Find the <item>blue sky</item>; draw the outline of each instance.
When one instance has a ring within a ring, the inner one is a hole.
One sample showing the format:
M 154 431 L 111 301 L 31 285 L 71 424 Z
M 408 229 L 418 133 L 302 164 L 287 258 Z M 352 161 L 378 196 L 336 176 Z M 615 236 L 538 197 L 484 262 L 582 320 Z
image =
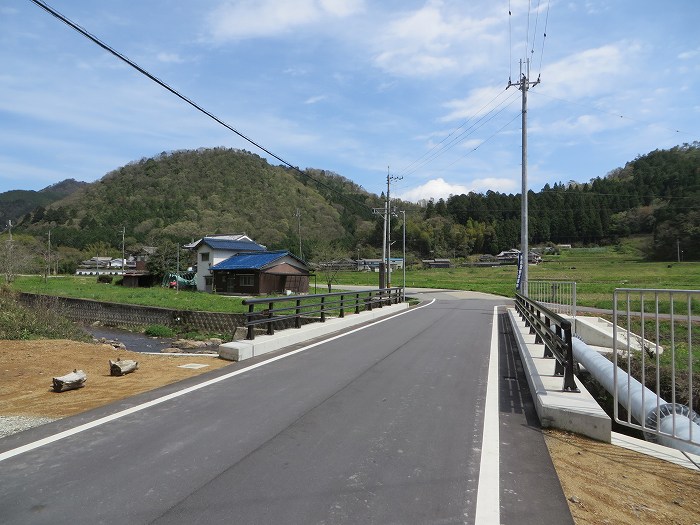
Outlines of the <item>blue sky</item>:
M 647 0 L 374 0 L 167 0 L 132 1 L 50 0 L 48 4 L 215 115 L 295 166 L 331 170 L 378 194 L 385 189 L 387 171 L 404 178 L 392 183 L 392 194 L 413 201 L 473 191 L 521 192 L 521 92 L 507 83 L 518 80 L 520 59 L 532 58 L 530 79 L 542 81 L 528 92 L 528 188 L 538 191 L 547 183 L 591 180 L 647 152 L 700 140 L 700 3 L 696 0 L 653 1 Z M 98 47 L 27 0 L 10 0 L 0 6 L 0 191 L 42 188 L 69 177 L 90 182 L 129 162 L 173 150 L 223 146 L 263 153 Z

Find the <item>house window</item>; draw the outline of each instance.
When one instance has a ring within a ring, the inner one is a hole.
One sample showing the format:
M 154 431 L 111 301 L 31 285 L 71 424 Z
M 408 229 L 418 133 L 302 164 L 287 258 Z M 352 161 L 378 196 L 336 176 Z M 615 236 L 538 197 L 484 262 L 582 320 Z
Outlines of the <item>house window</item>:
M 254 286 L 254 275 L 250 274 L 239 275 L 239 282 L 240 286 L 243 286 L 250 287 Z
M 201 254 L 201 260 L 202 262 L 206 262 L 209 261 L 209 252 L 204 252 L 202 253 Z

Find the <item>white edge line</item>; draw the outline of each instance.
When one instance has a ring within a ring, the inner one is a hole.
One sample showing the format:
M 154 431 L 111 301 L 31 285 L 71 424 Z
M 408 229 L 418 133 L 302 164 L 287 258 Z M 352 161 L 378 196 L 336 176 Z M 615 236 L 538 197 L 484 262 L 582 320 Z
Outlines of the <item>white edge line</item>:
M 75 427 L 13 449 L 0 453 L 0 462 L 13 457 L 30 451 L 121 418 L 204 388 L 271 363 L 294 355 L 328 342 L 338 339 L 402 315 L 433 305 L 435 298 L 430 303 L 403 311 L 397 314 L 388 316 L 366 325 L 281 355 L 269 359 L 242 369 L 209 380 L 130 408 L 115 413 Z
M 484 423 L 477 495 L 475 525 L 498 525 L 500 521 L 500 464 L 499 449 L 500 445 L 499 426 L 499 383 L 498 376 L 499 370 L 498 355 L 498 305 L 494 309 L 486 396 L 484 412 Z

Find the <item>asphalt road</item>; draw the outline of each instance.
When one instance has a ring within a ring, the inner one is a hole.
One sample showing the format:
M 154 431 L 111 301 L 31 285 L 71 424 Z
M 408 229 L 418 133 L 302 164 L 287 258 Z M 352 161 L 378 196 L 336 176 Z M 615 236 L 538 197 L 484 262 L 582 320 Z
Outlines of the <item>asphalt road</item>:
M 67 430 L 67 435 L 51 438 L 51 424 L 41 428 L 46 444 L 30 431 L 14 439 L 12 451 L 0 445 L 0 515 L 0 523 L 54 524 L 141 523 L 184 524 L 330 524 L 337 523 L 416 524 L 476 523 L 479 481 L 495 476 L 494 494 L 482 490 L 480 497 L 493 500 L 502 523 L 571 523 L 570 518 L 535 420 L 527 409 L 528 395 L 520 386 L 518 364 L 507 341 L 507 329 L 500 318 L 493 331 L 494 308 L 500 301 L 454 294 L 429 305 L 292 354 L 281 354 L 276 361 L 200 377 L 211 382 L 182 393 L 166 388 L 167 399 L 151 395 L 152 406 L 138 406 L 123 414 L 117 412 L 138 400 L 56 425 L 55 430 Z M 498 333 L 500 406 L 496 404 L 496 449 L 504 452 L 489 464 L 482 458 L 483 432 L 492 333 Z M 103 415 L 107 420 L 90 423 Z

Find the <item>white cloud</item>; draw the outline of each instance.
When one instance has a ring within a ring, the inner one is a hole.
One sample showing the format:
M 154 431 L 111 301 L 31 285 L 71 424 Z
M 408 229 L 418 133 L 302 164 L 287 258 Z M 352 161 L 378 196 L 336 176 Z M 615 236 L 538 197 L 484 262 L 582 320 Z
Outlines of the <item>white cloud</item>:
M 401 200 L 412 202 L 416 202 L 423 199 L 428 200 L 432 198 L 436 200 L 440 198 L 446 199 L 451 195 L 456 195 L 469 193 L 473 189 L 461 184 L 453 184 L 449 183 L 442 178 L 438 178 L 429 181 L 424 184 L 408 190 L 398 195 Z
M 322 22 L 324 19 L 348 17 L 364 9 L 364 0 L 229 0 L 213 10 L 208 17 L 209 30 L 214 40 L 220 42 L 253 38 L 282 36 L 292 30 L 309 24 Z
M 159 52 L 156 56 L 158 61 L 166 63 L 177 63 L 175 64 L 183 63 L 185 60 L 176 53 Z
M 321 95 L 317 96 L 310 97 L 303 103 L 308 104 L 315 104 L 322 101 L 327 99 L 327 96 L 324 95 Z
M 375 44 L 378 49 L 374 63 L 382 69 L 398 75 L 407 76 L 431 75 L 444 72 L 456 72 L 465 73 L 487 62 L 490 55 L 487 50 L 490 45 L 501 38 L 497 29 L 499 25 L 505 25 L 496 17 L 471 17 L 447 6 L 441 0 L 431 0 L 420 9 L 403 14 L 383 29 Z
M 545 85 L 547 93 L 570 100 L 579 97 L 589 97 L 619 89 L 620 82 L 627 80 L 632 84 L 640 79 L 635 67 L 641 47 L 637 42 L 625 41 L 584 50 L 568 56 L 544 68 L 542 72 L 543 89 Z

